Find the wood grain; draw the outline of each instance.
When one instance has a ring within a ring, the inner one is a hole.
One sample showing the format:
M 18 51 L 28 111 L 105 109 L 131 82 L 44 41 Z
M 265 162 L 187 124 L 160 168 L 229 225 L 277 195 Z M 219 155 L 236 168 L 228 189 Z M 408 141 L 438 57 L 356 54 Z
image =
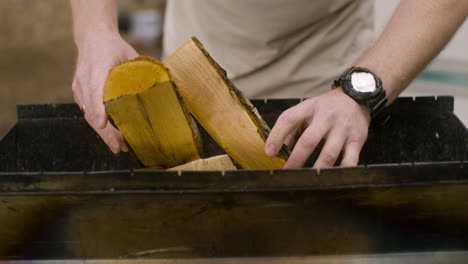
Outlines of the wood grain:
M 213 157 L 197 160 L 189 163 L 183 164 L 169 169 L 167 170 L 180 171 L 194 171 L 213 170 L 222 171 L 231 170 L 235 170 L 237 169 L 230 159 L 228 155 L 219 155 Z
M 202 154 L 202 144 L 198 129 L 192 117 L 187 113 L 182 105 L 169 73 L 163 65 L 154 59 L 146 57 L 141 57 L 126 62 L 115 67 L 111 70 L 105 84 L 104 91 L 104 97 L 106 108 L 106 112 L 112 119 L 141 162 L 146 166 L 168 168 L 199 159 Z
M 228 78 L 225 71 L 213 60 L 196 38 L 192 37 L 167 59 L 164 64 L 168 67 L 179 92 L 182 97 L 184 104 L 197 120 L 226 152 L 230 156 L 244 169 L 253 169 L 266 168 L 271 169 L 284 167 L 289 152 L 284 147 L 278 155 L 273 157 L 267 156 L 264 150 L 266 140 L 268 136 L 269 129 L 249 100 L 238 90 Z

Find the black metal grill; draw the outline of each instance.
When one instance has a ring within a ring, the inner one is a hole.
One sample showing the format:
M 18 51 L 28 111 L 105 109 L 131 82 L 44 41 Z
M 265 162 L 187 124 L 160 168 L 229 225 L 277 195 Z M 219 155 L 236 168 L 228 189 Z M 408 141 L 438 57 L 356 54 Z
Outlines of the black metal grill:
M 73 105 L 26 105 L 18 107 L 18 122 L 0 141 L 0 255 L 0 259 L 71 259 L 94 258 L 140 258 L 139 252 L 150 252 L 143 257 L 166 258 L 273 256 L 286 256 L 394 253 L 468 250 L 468 131 L 453 113 L 453 98 L 449 97 L 399 98 L 389 110 L 392 118 L 384 125 L 371 126 L 369 138 L 361 154 L 360 166 L 353 168 L 331 168 L 318 171 L 309 168 L 293 170 L 259 170 L 176 172 L 141 169 L 139 163 L 129 154 L 113 155 L 85 122 L 79 109 Z M 285 100 L 253 100 L 254 104 L 271 127 L 282 111 L 300 102 L 295 99 Z M 224 153 L 203 130 L 205 150 L 209 156 Z M 317 157 L 317 150 L 308 164 Z

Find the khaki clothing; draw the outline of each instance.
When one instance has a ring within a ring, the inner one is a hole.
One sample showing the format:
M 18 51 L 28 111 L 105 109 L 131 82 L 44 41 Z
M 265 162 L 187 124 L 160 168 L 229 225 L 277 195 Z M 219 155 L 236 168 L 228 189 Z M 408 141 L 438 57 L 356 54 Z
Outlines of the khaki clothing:
M 205 0 L 168 0 L 166 18 L 164 29 L 163 54 L 167 56 L 173 52 L 191 36 L 196 36 L 214 58 L 226 71 L 238 88 L 242 90 L 248 98 L 270 98 L 311 97 L 329 90 L 334 79 L 357 60 L 373 39 L 373 0 Z

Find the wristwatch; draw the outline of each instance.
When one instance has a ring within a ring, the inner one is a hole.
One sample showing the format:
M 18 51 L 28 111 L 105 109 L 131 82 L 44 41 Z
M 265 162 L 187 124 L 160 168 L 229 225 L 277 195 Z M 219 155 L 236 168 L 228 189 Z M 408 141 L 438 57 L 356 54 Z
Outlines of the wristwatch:
M 334 81 L 333 88 L 339 87 L 341 86 L 344 92 L 359 104 L 364 105 L 370 108 L 372 120 L 385 108 L 387 101 L 386 91 L 383 88 L 381 79 L 367 68 L 357 67 L 353 66 L 345 71 L 339 78 Z

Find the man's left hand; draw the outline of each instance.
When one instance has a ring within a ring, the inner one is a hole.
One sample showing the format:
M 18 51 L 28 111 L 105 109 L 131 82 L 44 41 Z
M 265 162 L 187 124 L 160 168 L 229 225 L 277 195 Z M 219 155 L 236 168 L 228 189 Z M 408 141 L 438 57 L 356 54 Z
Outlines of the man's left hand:
M 371 120 L 369 108 L 358 104 L 341 90 L 341 88 L 336 88 L 322 95 L 306 100 L 295 106 L 290 108 L 282 113 L 272 129 L 267 141 L 265 150 L 267 154 L 272 156 L 277 154 L 284 143 L 291 147 L 294 145 L 292 152 L 284 168 L 302 168 L 309 157 L 323 138 L 325 143 L 318 158 L 314 164 L 314 168 L 332 167 L 342 152 L 343 156 L 340 166 L 357 166 L 360 152 L 367 138 L 368 130 Z M 304 129 L 298 140 L 295 142 L 295 136 L 300 129 Z

